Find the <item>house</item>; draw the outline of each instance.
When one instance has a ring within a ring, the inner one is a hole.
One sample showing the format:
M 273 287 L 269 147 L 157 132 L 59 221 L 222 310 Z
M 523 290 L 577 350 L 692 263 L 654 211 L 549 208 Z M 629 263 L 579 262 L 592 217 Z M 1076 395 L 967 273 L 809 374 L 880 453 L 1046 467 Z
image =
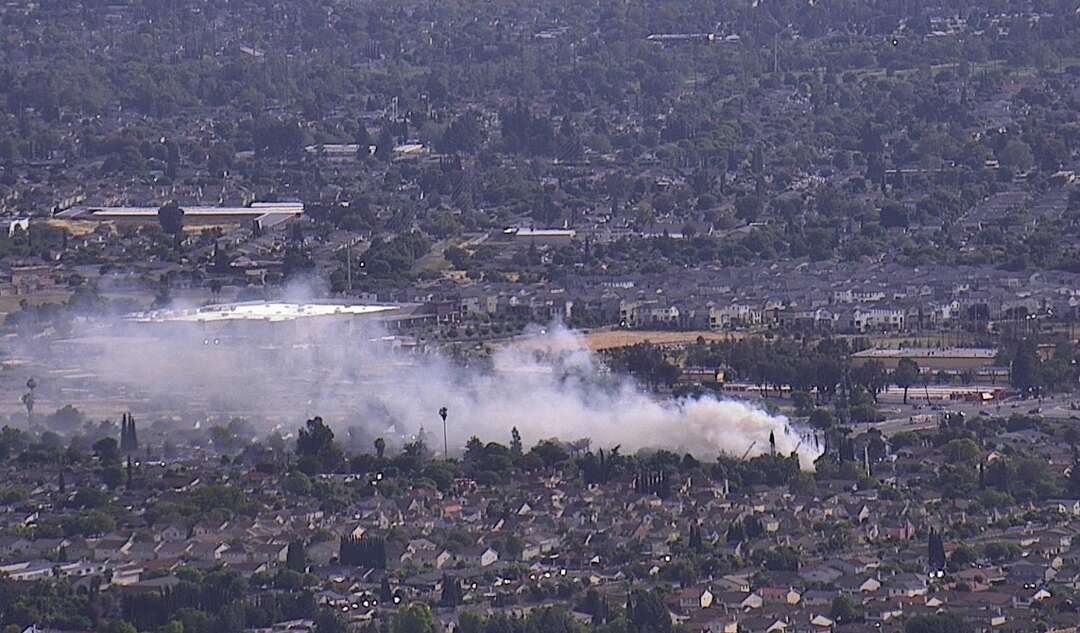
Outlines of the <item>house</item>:
M 25 295 L 48 290 L 55 286 L 51 267 L 43 265 L 13 266 L 10 272 L 11 283 L 17 295 Z
M 834 591 L 818 590 L 813 589 L 803 592 L 800 604 L 807 607 L 830 607 L 833 601 L 837 597 L 838 593 Z
M 761 587 L 754 592 L 762 598 L 762 603 L 766 605 L 775 604 L 782 604 L 793 605 L 798 604 L 801 599 L 801 594 L 797 591 L 790 587 Z
M 184 541 L 178 542 L 165 542 L 158 545 L 156 552 L 158 559 L 177 559 L 186 556 L 191 550 L 192 544 Z
M 460 550 L 456 555 L 456 559 L 460 562 L 473 566 L 486 567 L 491 565 L 499 560 L 499 555 L 494 549 L 484 546 L 477 546 Z
M 133 544 L 131 537 L 126 539 L 102 539 L 96 542 L 93 546 L 93 556 L 94 560 L 106 560 L 126 557 Z
M 764 312 L 749 305 L 736 303 L 726 306 L 709 308 L 709 329 L 729 329 L 759 325 L 764 321 Z
M 523 546 L 519 558 L 520 561 L 525 562 L 535 559 L 541 555 L 541 547 L 538 543 L 526 541 Z
M 232 550 L 231 556 L 224 562 L 235 563 L 248 562 L 250 559 L 246 548 L 241 544 L 234 550 L 228 544 L 212 541 L 206 542 L 192 542 L 185 552 L 193 559 L 205 561 L 211 561 L 224 560 L 224 554 L 228 551 Z M 172 546 L 181 544 L 162 544 Z M 164 548 L 159 548 L 159 557 L 161 550 Z
M 759 609 L 763 607 L 764 603 L 762 596 L 759 593 L 755 592 L 747 595 L 739 605 L 739 608 L 744 610 L 753 609 Z
M 50 561 L 38 561 L 32 562 L 24 561 L 24 562 L 5 565 L 0 565 L 0 574 L 13 581 L 32 581 L 46 579 L 52 576 L 54 572 L 53 565 Z
M 785 633 L 792 630 L 789 624 L 784 618 L 771 615 L 764 615 L 760 616 L 748 618 L 739 621 L 738 629 L 739 633 Z
M 880 534 L 885 538 L 891 540 L 910 540 L 914 538 L 916 530 L 913 524 L 908 519 L 884 521 L 880 528 Z
M 840 578 L 843 574 L 834 568 L 824 565 L 816 565 L 818 566 L 808 567 L 800 570 L 799 574 L 802 579 L 810 583 L 830 584 Z
M 446 549 L 437 550 L 425 549 L 413 551 L 405 550 L 400 559 L 401 564 L 411 563 L 418 566 L 429 566 L 437 569 L 441 569 L 449 562 L 453 559 L 453 555 Z
M 681 624 L 690 633 L 739 633 L 738 617 L 733 614 L 721 614 L 712 609 L 699 611 Z
M 33 546 L 33 542 L 21 537 L 12 537 L 0 537 L 0 557 L 8 557 L 24 553 L 29 552 Z
M 709 588 L 693 587 L 689 587 L 673 594 L 669 599 L 669 605 L 674 607 L 683 612 L 689 613 L 701 609 L 707 609 L 711 607 L 714 601 L 715 596 Z
M 887 589 L 887 595 L 891 597 L 901 596 L 914 597 L 926 595 L 927 591 L 927 586 L 926 581 L 923 577 L 913 574 L 900 574 L 890 580 Z
M 64 549 L 70 547 L 71 541 L 65 538 L 44 538 L 34 540 L 32 546 L 33 553 L 38 556 L 49 558 L 59 555 Z
M 745 594 L 750 592 L 751 588 L 750 575 L 743 575 L 729 574 L 720 578 L 714 583 L 720 590 L 727 591 L 737 591 Z
M 728 610 L 740 610 L 746 608 L 745 604 L 747 600 L 752 594 L 747 592 L 733 591 L 723 591 L 715 593 L 713 601 L 716 606 Z M 760 602 L 760 597 L 755 595 L 755 602 Z
M 903 310 L 882 308 L 870 309 L 857 308 L 851 312 L 850 330 L 858 333 L 877 332 L 899 332 L 904 330 L 905 314 Z
M 1007 585 L 1030 588 L 1039 586 L 1055 577 L 1057 571 L 1050 566 L 1026 562 L 1019 562 L 1010 566 L 1006 575 L 1006 579 Z
M 201 521 L 192 528 L 191 534 L 193 539 L 203 539 L 208 537 L 213 538 L 218 536 L 228 528 L 228 521 Z
M 288 543 L 266 543 L 256 545 L 251 548 L 251 558 L 253 562 L 280 563 L 286 562 L 288 553 Z
M 183 526 L 175 524 L 170 524 L 159 533 L 160 539 L 167 542 L 176 542 L 186 540 L 189 531 Z
M 878 591 L 881 587 L 881 583 L 876 578 L 870 577 L 848 576 L 836 580 L 832 583 L 837 589 L 843 593 L 850 595 L 861 593 L 870 593 Z

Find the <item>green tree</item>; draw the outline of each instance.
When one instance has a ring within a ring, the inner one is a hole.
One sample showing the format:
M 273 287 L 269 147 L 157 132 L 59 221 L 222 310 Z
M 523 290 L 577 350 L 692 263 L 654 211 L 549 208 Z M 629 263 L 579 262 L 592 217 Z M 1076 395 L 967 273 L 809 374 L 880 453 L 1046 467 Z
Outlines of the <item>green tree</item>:
M 959 616 L 954 614 L 933 614 L 916 616 L 907 621 L 904 629 L 905 633 L 971 633 L 972 627 Z
M 184 217 L 185 212 L 175 200 L 170 200 L 161 206 L 158 211 L 158 221 L 163 231 L 178 240 L 183 229 Z
M 792 400 L 796 415 L 803 416 L 809 416 L 813 412 L 814 406 L 813 398 L 808 392 L 799 390 L 792 393 Z
M 298 540 L 294 540 L 289 543 L 287 553 L 286 568 L 299 573 L 306 573 L 307 569 L 307 559 L 306 550 L 303 542 Z
M 930 570 L 939 571 L 946 569 L 946 557 L 943 540 L 942 536 L 933 528 L 931 527 L 928 538 L 928 558 Z
M 903 403 L 907 403 L 909 388 L 917 382 L 920 374 L 920 368 L 915 360 L 908 358 L 902 358 L 899 362 L 897 367 L 892 373 L 892 382 L 904 390 Z
M 872 360 L 852 369 L 852 380 L 858 384 L 864 386 L 876 402 L 878 395 L 888 384 L 888 373 L 882 363 L 876 360 Z
M 978 554 L 974 547 L 968 544 L 960 543 L 949 556 L 948 565 L 948 569 L 953 572 L 957 572 L 966 568 L 973 564 L 978 559 Z
M 839 624 L 845 624 L 854 622 L 860 617 L 854 602 L 850 597 L 845 595 L 834 598 L 832 602 L 829 614 L 829 618 Z
M 92 447 L 100 462 L 119 462 L 120 455 L 117 441 L 114 438 L 106 437 L 95 442 Z
M 455 608 L 461 604 L 462 596 L 462 589 L 460 583 L 457 578 L 444 574 L 442 581 L 442 591 L 440 599 L 439 606 L 446 608 Z
M 1010 383 L 1019 391 L 1026 394 L 1036 393 L 1041 389 L 1040 362 L 1035 345 L 1029 341 L 1025 341 L 1018 346 L 1010 365 Z
M 567 460 L 569 456 L 564 448 L 560 445 L 551 441 L 544 441 L 539 443 L 531 449 L 530 454 L 535 455 L 541 459 L 545 466 L 552 467 Z
M 1030 169 L 1034 163 L 1034 156 L 1031 147 L 1023 141 L 1019 140 L 1010 140 L 1002 149 L 998 154 L 998 159 L 1002 167 L 1010 169 L 1014 171 L 1026 171 Z
M 293 471 L 288 474 L 283 483 L 283 489 L 290 494 L 300 496 L 306 496 L 311 494 L 313 486 L 310 478 L 302 472 L 298 471 Z
M 747 222 L 751 222 L 755 221 L 762 211 L 763 203 L 760 197 L 756 195 L 747 195 L 736 199 L 735 203 L 736 217 Z
M 809 423 L 816 428 L 821 429 L 827 429 L 831 428 L 834 422 L 834 418 L 833 414 L 829 409 L 823 408 L 815 408 L 810 414 L 809 419 Z
M 382 161 L 388 162 L 392 159 L 395 145 L 393 135 L 388 126 L 384 126 L 380 131 L 376 144 L 375 157 Z
M 627 609 L 631 623 L 641 631 L 647 631 L 651 633 L 670 633 L 672 630 L 671 615 L 658 594 L 654 591 L 636 590 L 632 592 Z
M 783 546 L 771 549 L 766 553 L 763 561 L 764 567 L 770 571 L 786 571 L 793 572 L 798 571 L 801 561 L 798 553 L 794 548 Z
M 124 481 L 125 475 L 123 468 L 117 463 L 106 464 L 100 471 L 100 475 L 103 483 L 111 490 L 115 489 Z
M 414 602 L 400 609 L 393 620 L 392 633 L 433 633 L 433 618 L 430 609 L 426 604 L 419 602 Z
M 349 630 L 345 622 L 334 610 L 327 608 L 321 608 L 315 616 L 315 633 L 345 633 Z
M 974 440 L 966 438 L 953 439 L 944 446 L 943 451 L 950 463 L 957 463 L 959 462 L 972 463 L 980 456 L 980 449 L 978 445 Z
M 100 633 L 138 633 L 137 629 L 129 623 L 123 620 L 114 619 L 107 622 L 104 626 L 99 628 Z
M 306 422 L 305 428 L 301 428 L 297 437 L 296 452 L 300 460 L 299 466 L 301 470 L 310 475 L 328 472 L 334 472 L 340 468 L 344 461 L 344 456 L 340 448 L 334 441 L 334 433 L 325 423 L 321 417 L 316 416 Z

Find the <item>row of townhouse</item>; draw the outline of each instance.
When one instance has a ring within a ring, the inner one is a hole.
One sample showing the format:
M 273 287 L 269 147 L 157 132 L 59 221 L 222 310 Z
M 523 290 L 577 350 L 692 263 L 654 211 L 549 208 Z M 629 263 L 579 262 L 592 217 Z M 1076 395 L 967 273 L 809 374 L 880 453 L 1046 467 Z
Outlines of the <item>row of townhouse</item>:
M 532 292 L 474 288 L 458 297 L 425 298 L 430 309 L 437 311 L 440 322 L 449 323 L 481 318 L 511 318 L 545 322 L 559 320 L 637 328 L 734 330 L 764 326 L 809 331 L 864 333 L 933 330 L 960 321 L 992 321 L 1033 314 L 1055 315 L 1055 308 L 1045 300 L 976 296 L 947 300 L 919 300 L 926 298 L 868 302 L 815 302 L 812 297 L 797 296 L 745 298 L 723 303 L 717 299 L 693 294 L 674 296 L 649 296 L 641 292 L 620 294 L 617 290 L 608 289 L 598 296 L 556 289 Z M 1066 317 L 1080 308 L 1080 299 L 1068 296 L 1056 314 Z
M 444 324 L 473 319 L 510 318 L 544 322 L 557 319 L 590 325 L 618 325 L 635 328 L 686 329 L 734 329 L 767 326 L 824 331 L 864 333 L 933 330 L 960 321 L 987 323 L 1034 314 L 1059 320 L 1080 317 L 1080 292 L 1070 279 L 1042 275 L 1027 279 L 950 278 L 938 280 L 915 279 L 894 284 L 890 277 L 903 271 L 878 271 L 867 280 L 849 279 L 828 281 L 839 273 L 823 271 L 820 276 L 807 275 L 811 271 L 798 270 L 743 279 L 729 271 L 725 278 L 695 277 L 661 280 L 645 276 L 622 279 L 568 279 L 563 286 L 486 283 L 464 288 L 449 285 L 438 289 L 406 290 L 392 300 L 421 304 Z

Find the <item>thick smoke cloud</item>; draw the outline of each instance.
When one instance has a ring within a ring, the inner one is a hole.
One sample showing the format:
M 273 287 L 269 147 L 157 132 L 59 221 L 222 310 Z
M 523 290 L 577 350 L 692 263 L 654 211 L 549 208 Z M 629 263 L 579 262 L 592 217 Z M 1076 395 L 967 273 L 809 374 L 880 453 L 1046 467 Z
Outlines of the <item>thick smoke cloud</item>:
M 429 446 L 441 452 L 443 438 L 439 407 L 448 407 L 447 433 L 450 453 L 458 453 L 473 434 L 486 441 L 509 442 L 511 427 L 518 427 L 526 446 L 550 437 L 568 441 L 589 438 L 593 447 L 621 445 L 624 452 L 645 449 L 685 450 L 705 459 L 721 454 L 737 456 L 767 452 L 772 433 L 779 453 L 790 454 L 802 440 L 784 417 L 770 415 L 750 404 L 707 397 L 672 401 L 657 399 L 628 378 L 609 374 L 577 334 L 562 327 L 537 328 L 527 344 L 508 346 L 495 352 L 484 366 L 463 366 L 443 356 L 395 349 L 393 340 L 371 320 L 305 319 L 282 323 L 244 322 L 216 326 L 164 323 L 107 323 L 85 359 L 99 379 L 129 394 L 143 394 L 151 410 L 218 416 L 239 415 L 292 431 L 308 417 L 320 414 L 345 440 L 381 436 L 398 443 L 427 427 Z M 804 467 L 811 468 L 815 450 L 803 443 L 799 453 Z

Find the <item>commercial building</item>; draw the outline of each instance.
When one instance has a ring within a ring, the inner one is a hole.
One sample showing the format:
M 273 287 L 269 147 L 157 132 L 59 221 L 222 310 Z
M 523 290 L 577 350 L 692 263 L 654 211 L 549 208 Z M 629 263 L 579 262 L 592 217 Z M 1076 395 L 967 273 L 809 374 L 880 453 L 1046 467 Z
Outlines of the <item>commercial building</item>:
M 268 229 L 304 214 L 304 204 L 299 202 L 278 203 L 274 202 L 256 202 L 249 206 L 192 206 L 182 205 L 185 225 L 211 225 L 252 223 L 260 229 Z M 58 218 L 132 224 L 157 224 L 159 207 L 151 206 L 77 206 L 57 214 Z
M 374 325 L 381 329 L 374 331 L 403 332 L 436 322 L 436 316 L 429 306 L 412 303 L 384 304 L 316 302 L 252 301 L 212 305 L 187 309 L 170 309 L 154 310 L 129 315 L 125 320 L 129 323 L 162 328 L 166 330 L 189 330 L 193 328 L 209 337 L 218 336 L 246 338 L 263 336 L 268 333 L 293 330 L 317 337 L 324 336 L 330 339 L 339 334 L 351 332 L 358 328 Z

